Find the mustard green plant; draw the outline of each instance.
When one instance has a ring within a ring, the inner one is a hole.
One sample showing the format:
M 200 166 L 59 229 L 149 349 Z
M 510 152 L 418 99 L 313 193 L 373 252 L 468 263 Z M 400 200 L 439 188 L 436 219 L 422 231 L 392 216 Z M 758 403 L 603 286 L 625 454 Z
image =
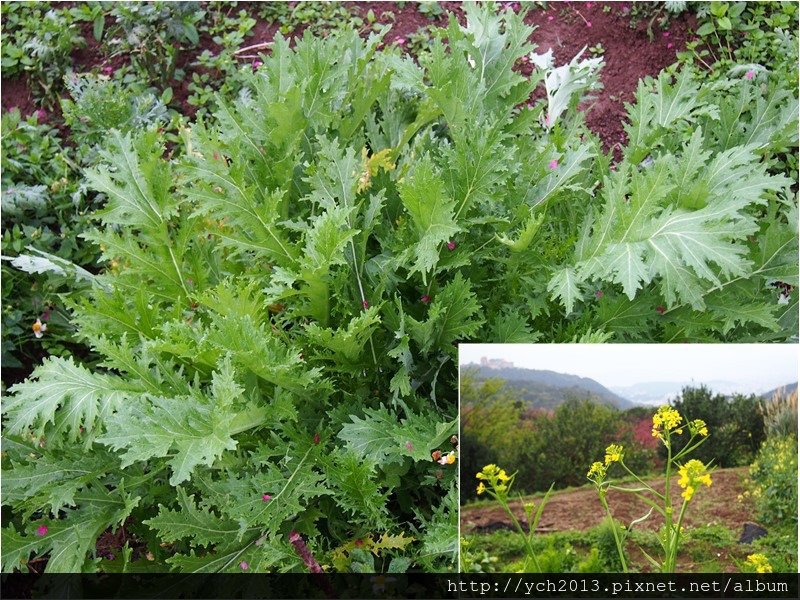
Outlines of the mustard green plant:
M 707 424 L 701 419 L 690 420 L 684 419 L 677 410 L 669 406 L 661 406 L 653 416 L 652 435 L 662 441 L 667 451 L 663 494 L 659 492 L 625 465 L 625 451 L 623 445 L 613 444 L 607 446 L 603 462 L 597 461 L 592 464 L 587 475 L 596 487 L 601 504 L 609 518 L 613 520 L 613 515 L 607 500 L 607 494 L 610 489 L 633 494 L 650 507 L 650 511 L 642 517 L 633 521 L 627 530 L 650 517 L 654 510 L 664 518 L 664 524 L 659 537 L 663 550 L 663 558 L 660 562 L 641 549 L 642 553 L 657 570 L 666 573 L 674 573 L 677 554 L 683 532 L 682 524 L 688 507 L 700 487 L 712 485 L 710 465 L 695 459 L 687 459 L 688 455 L 705 442 L 709 434 Z M 623 487 L 613 484 L 608 477 L 608 472 L 616 463 L 638 483 L 637 487 Z M 670 481 L 676 471 L 679 476 L 678 483 L 682 490 L 679 512 L 676 520 Z M 623 572 L 629 572 L 624 550 L 624 537 L 616 527 L 612 529 L 619 554 Z M 672 436 L 681 435 L 688 429 L 689 441 L 679 450 L 674 449 Z
M 515 529 L 523 539 L 527 556 L 526 564 L 534 567 L 536 572 L 542 572 L 540 563 L 532 545 L 532 540 L 544 509 L 554 486 L 550 487 L 538 506 L 532 502 L 523 502 L 520 495 L 527 525 L 527 533 L 511 509 L 509 503 L 509 495 L 517 473 L 509 475 L 495 464 L 488 464 L 475 476 L 479 481 L 477 488 L 478 495 L 487 494 L 497 501 L 510 518 Z

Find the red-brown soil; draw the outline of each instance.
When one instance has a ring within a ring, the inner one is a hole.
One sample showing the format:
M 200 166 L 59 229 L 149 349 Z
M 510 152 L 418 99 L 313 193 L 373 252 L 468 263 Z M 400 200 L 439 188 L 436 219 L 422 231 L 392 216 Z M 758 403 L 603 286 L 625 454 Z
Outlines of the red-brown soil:
M 688 527 L 720 523 L 735 531 L 741 530 L 744 524 L 752 520 L 752 507 L 736 498 L 744 491 L 743 484 L 747 468 L 717 469 L 712 475 L 713 483 L 710 488 L 703 487 L 698 490 L 687 511 L 684 524 Z M 542 532 L 571 531 L 585 531 L 600 524 L 605 516 L 594 487 L 588 486 L 582 488 L 553 493 L 543 511 L 538 530 Z M 463 506 L 460 515 L 462 532 L 467 534 L 510 528 L 509 517 L 498 505 Z M 633 494 L 612 490 L 606 495 L 614 517 L 626 525 L 646 514 L 650 508 Z M 654 512 L 648 519 L 635 527 L 656 532 L 663 524 L 663 519 Z M 676 476 L 671 482 L 672 502 L 680 506 L 682 500 Z M 524 514 L 521 501 L 511 502 L 512 510 L 519 520 L 524 520 Z M 659 480 L 647 481 L 653 488 L 658 490 Z M 635 484 L 627 483 L 622 487 L 636 487 Z

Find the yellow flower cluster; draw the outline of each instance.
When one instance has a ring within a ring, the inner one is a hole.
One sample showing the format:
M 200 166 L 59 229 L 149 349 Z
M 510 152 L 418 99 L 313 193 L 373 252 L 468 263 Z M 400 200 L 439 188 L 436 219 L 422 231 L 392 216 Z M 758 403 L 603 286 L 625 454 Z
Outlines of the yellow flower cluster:
M 699 435 L 703 437 L 708 437 L 708 429 L 706 423 L 700 419 L 696 419 L 688 423 L 690 435 Z
M 751 564 L 755 568 L 758 573 L 772 573 L 773 571 L 772 567 L 769 562 L 767 558 L 764 554 L 760 554 L 747 555 L 747 562 Z
M 682 429 L 679 428 L 682 418 L 678 411 L 666 405 L 659 407 L 653 418 L 652 436 L 664 440 L 664 433 L 673 431 L 678 434 L 682 434 Z
M 592 464 L 587 474 L 587 478 L 599 484 L 605 479 L 607 470 L 605 465 L 598 461 Z
M 605 455 L 605 465 L 606 467 L 615 462 L 621 462 L 624 456 L 623 447 L 622 445 L 612 444 L 606 448 Z
M 684 489 L 681 495 L 689 502 L 692 498 L 699 484 L 703 484 L 710 488 L 712 482 L 711 477 L 707 470 L 706 466 L 699 460 L 693 459 L 679 467 L 679 486 Z
M 503 493 L 507 491 L 508 487 L 506 484 L 511 480 L 512 476 L 509 476 L 504 469 L 501 469 L 494 464 L 488 464 L 480 472 L 476 474 L 476 478 L 481 480 L 477 488 L 477 492 L 479 495 L 483 493 L 488 489 L 484 482 L 487 482 L 490 488 L 497 493 Z

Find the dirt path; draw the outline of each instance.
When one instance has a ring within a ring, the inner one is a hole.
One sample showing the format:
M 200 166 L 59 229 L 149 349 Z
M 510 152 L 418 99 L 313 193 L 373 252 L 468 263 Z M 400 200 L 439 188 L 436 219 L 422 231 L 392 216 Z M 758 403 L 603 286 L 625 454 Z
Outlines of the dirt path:
M 712 487 L 698 490 L 687 512 L 684 522 L 686 526 L 696 526 L 714 523 L 723 523 L 734 531 L 740 530 L 745 522 L 752 520 L 752 507 L 736 498 L 745 491 L 743 485 L 747 471 L 746 467 L 730 469 L 719 469 L 712 474 Z M 539 532 L 549 532 L 575 530 L 584 531 L 601 523 L 604 514 L 594 487 L 586 487 L 554 493 L 545 508 L 539 526 Z M 483 506 L 464 506 L 461 511 L 461 527 L 464 534 L 494 531 L 510 527 L 509 519 L 502 509 L 495 505 Z M 645 515 L 650 508 L 632 494 L 611 490 L 608 495 L 608 502 L 615 517 L 626 524 Z M 636 527 L 657 531 L 663 523 L 663 519 L 654 513 L 651 517 Z M 671 483 L 673 503 L 682 501 L 676 476 Z M 521 504 L 518 500 L 510 506 L 519 520 L 525 518 Z M 658 479 L 648 480 L 648 484 L 658 489 Z M 632 484 L 622 484 L 626 487 L 636 487 Z

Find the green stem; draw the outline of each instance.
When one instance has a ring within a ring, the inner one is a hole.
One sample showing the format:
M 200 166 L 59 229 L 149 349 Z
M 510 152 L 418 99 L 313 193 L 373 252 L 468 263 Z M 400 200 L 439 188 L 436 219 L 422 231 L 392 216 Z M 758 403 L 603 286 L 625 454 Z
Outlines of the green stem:
M 672 573 L 672 568 L 670 561 L 670 555 L 673 525 L 671 495 L 671 487 L 670 480 L 671 476 L 672 454 L 669 431 L 665 431 L 665 444 L 667 448 L 668 454 L 666 465 L 664 502 L 665 512 L 665 560 L 663 572 Z
M 541 568 L 532 547 L 530 537 L 524 531 L 521 526 L 521 525 L 511 510 L 506 500 L 499 497 L 496 494 L 495 497 L 504 509 L 511 519 L 518 532 L 523 538 L 528 556 L 532 559 L 537 570 L 537 572 L 542 573 Z

